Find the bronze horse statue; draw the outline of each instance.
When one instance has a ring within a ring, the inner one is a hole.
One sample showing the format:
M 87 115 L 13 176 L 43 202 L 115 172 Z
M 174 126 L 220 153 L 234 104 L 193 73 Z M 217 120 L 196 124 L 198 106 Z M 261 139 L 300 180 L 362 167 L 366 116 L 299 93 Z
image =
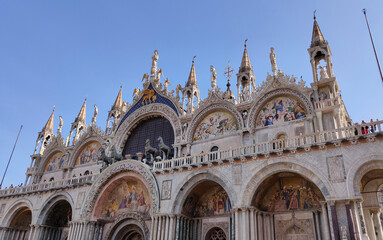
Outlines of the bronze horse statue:
M 155 156 L 156 157 L 158 154 L 158 150 L 150 145 L 150 139 L 146 139 L 145 146 L 145 155 L 146 157 L 149 153 L 151 160 L 150 158 L 151 162 L 152 162 Z
M 157 140 L 158 141 L 158 145 L 159 149 L 161 152 L 163 156 L 163 160 L 164 160 L 168 159 L 171 151 L 171 148 L 165 144 L 162 137 L 160 135 Z

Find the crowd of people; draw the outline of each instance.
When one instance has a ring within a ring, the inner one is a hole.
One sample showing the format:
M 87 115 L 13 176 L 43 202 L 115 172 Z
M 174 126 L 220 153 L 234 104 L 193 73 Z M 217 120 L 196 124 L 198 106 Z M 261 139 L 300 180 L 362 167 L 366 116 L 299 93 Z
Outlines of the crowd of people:
M 361 134 L 367 134 L 376 132 L 377 128 L 377 126 L 376 124 L 366 125 L 367 124 L 363 119 L 361 123 L 362 124 L 356 123 L 353 125 L 358 126 L 360 125 Z M 358 135 L 358 128 L 356 127 L 354 131 L 355 131 L 355 135 Z M 370 122 L 373 123 L 374 121 L 372 118 Z M 378 121 L 378 119 L 375 120 Z

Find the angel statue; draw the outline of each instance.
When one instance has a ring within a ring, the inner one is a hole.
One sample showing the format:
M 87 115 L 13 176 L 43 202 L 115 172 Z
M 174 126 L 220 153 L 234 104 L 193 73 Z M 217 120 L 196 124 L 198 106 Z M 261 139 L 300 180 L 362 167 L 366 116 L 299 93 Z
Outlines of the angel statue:
M 164 88 L 166 95 L 168 92 L 168 85 L 171 85 L 170 81 L 169 81 L 167 77 L 164 82 Z
M 138 97 L 140 93 L 140 89 L 139 88 L 135 88 L 133 92 L 133 96 L 134 98 Z
M 149 79 L 149 76 L 146 72 L 143 76 L 142 81 L 144 81 L 145 79 L 144 85 L 146 85 L 147 84 Z
M 59 126 L 57 130 L 57 134 L 60 135 L 61 135 L 62 132 L 63 122 L 62 116 L 59 116 Z
M 210 72 L 212 73 L 211 78 L 211 86 L 213 90 L 216 88 L 216 84 L 217 74 L 215 69 L 212 64 L 210 67 Z
M 155 80 L 154 81 L 155 88 L 156 86 L 157 88 L 160 82 L 160 78 L 162 74 L 163 77 L 163 73 L 161 68 L 157 71 L 157 75 Z
M 176 87 L 175 92 L 176 90 L 176 98 L 178 102 L 180 98 L 179 93 L 181 90 L 182 92 L 182 87 L 179 83 Z
M 96 104 L 94 104 L 94 114 L 92 120 L 92 125 L 95 125 L 96 123 L 97 118 L 98 114 L 98 108 Z

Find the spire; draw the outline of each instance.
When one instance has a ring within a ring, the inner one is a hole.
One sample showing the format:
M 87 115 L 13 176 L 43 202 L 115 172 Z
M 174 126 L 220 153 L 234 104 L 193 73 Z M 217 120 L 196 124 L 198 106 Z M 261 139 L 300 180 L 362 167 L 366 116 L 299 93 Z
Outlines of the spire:
M 186 87 L 193 86 L 193 85 L 197 86 L 197 82 L 196 75 L 195 71 L 194 60 L 196 57 L 197 56 L 194 56 L 192 61 L 192 65 L 189 76 L 186 86 Z
M 113 110 L 118 109 L 119 111 L 122 107 L 122 86 L 121 84 L 119 92 L 117 96 L 113 106 L 112 109 Z
M 246 39 L 245 42 L 244 47 L 244 51 L 242 60 L 241 65 L 239 71 L 239 73 L 250 71 L 252 71 L 252 69 L 248 54 L 247 49 L 247 45 L 246 43 L 248 39 Z
M 318 46 L 325 42 L 325 40 L 322 33 L 316 20 L 316 18 L 315 14 L 316 10 L 314 12 L 314 22 L 312 36 L 311 47 Z
M 235 101 L 235 96 L 233 92 L 232 92 L 230 88 L 231 84 L 230 83 L 230 79 L 228 79 L 228 82 L 226 86 L 227 86 L 227 90 L 225 91 L 223 95 L 223 99 L 234 101 Z
M 85 100 L 79 113 L 76 119 L 75 118 L 75 122 L 84 122 L 85 124 L 86 116 L 86 104 L 87 98 L 85 98 Z
M 41 133 L 45 132 L 49 132 L 51 133 L 53 132 L 53 128 L 54 116 L 55 107 L 54 105 L 53 110 L 47 122 L 41 132 Z

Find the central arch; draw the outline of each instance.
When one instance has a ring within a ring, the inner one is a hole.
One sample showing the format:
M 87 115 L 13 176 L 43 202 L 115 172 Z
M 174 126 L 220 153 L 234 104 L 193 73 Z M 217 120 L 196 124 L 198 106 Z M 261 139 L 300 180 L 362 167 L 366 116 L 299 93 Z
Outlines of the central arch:
M 108 240 L 142 240 L 147 239 L 150 234 L 149 230 L 145 222 L 140 216 L 133 213 L 124 214 L 119 216 L 119 218 L 114 222 L 116 222 L 110 229 L 106 234 Z

